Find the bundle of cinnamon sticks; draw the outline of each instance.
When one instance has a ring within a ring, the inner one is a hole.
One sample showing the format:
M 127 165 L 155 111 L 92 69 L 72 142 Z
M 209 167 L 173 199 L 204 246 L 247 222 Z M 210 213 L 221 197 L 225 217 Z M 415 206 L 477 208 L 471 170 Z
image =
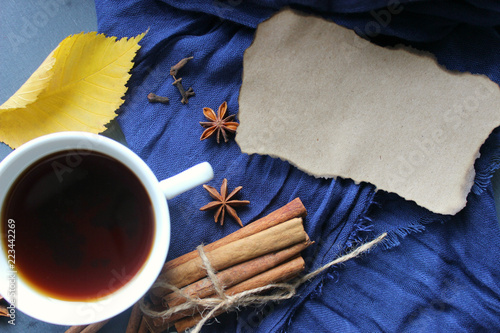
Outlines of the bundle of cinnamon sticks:
M 223 287 L 225 295 L 235 295 L 241 292 L 279 282 L 285 282 L 295 277 L 305 269 L 305 263 L 299 253 L 312 243 L 304 229 L 302 219 L 307 213 L 300 199 L 296 198 L 285 206 L 225 237 L 203 247 L 203 252 L 216 273 L 217 282 Z M 213 279 L 207 277 L 207 271 L 199 252 L 196 250 L 168 262 L 164 266 L 157 282 L 145 297 L 146 306 L 159 314 L 166 310 L 185 303 L 188 297 L 203 299 L 216 296 L 216 290 Z M 195 308 L 178 312 L 166 317 L 162 316 L 149 316 L 142 313 L 136 303 L 131 315 L 127 332 L 163 332 L 174 325 L 178 333 L 194 326 L 202 319 L 201 312 L 204 308 Z M 180 288 L 181 292 L 174 292 L 161 283 L 166 282 L 168 286 Z M 222 309 L 212 315 L 216 316 L 226 310 Z

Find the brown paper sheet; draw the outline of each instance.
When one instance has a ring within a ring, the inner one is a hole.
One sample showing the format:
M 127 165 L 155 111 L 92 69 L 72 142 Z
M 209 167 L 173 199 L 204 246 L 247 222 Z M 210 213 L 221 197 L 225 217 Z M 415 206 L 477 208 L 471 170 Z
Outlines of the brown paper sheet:
M 485 76 L 449 71 L 438 65 L 431 55 L 403 48 L 391 49 L 376 46 L 360 38 L 352 31 L 320 18 L 305 15 L 286 9 L 259 25 L 253 44 L 245 51 L 243 80 L 239 100 L 239 127 L 235 138 L 244 153 L 266 154 L 284 159 L 310 174 L 320 177 L 340 177 L 373 183 L 377 188 L 396 193 L 434 212 L 445 214 L 454 214 L 464 207 L 474 178 L 473 164 L 479 153 L 479 148 L 494 128 L 500 125 L 500 88 Z

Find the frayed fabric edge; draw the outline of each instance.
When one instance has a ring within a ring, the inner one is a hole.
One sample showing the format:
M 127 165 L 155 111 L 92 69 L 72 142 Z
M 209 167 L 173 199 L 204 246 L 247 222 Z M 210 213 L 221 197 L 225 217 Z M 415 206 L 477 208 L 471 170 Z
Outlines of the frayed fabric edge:
M 372 210 L 380 205 L 375 199 L 375 195 L 376 191 L 373 191 L 370 202 L 366 206 L 364 210 L 359 216 L 353 226 L 352 230 L 345 243 L 343 248 L 346 249 L 352 248 L 366 241 L 366 238 L 372 236 L 373 221 L 369 216 Z M 335 267 L 331 267 L 326 273 L 319 277 L 319 280 L 314 288 L 304 299 L 313 299 L 320 296 L 322 293 L 324 282 L 329 280 L 338 281 L 338 274 L 335 269 Z M 294 309 L 289 315 L 286 322 L 279 331 L 281 333 L 287 332 L 290 325 L 292 324 L 296 309 Z M 382 242 L 382 247 L 386 242 Z
M 401 241 L 409 235 L 415 233 L 420 233 L 426 231 L 426 225 L 433 223 L 444 223 L 452 217 L 450 216 L 439 216 L 435 218 L 424 218 L 418 221 L 411 223 L 407 226 L 398 228 L 394 230 L 388 232 L 388 235 L 382 244 L 381 244 L 384 250 L 390 249 L 401 245 Z
M 488 166 L 480 172 L 476 172 L 474 183 L 471 189 L 471 192 L 478 195 L 485 191 L 489 185 L 494 174 L 500 167 L 500 127 L 497 127 L 490 135 L 480 149 L 480 158 L 486 158 L 488 163 L 482 162 Z M 484 151 L 491 148 L 491 151 Z M 475 164 L 479 164 L 477 160 Z
M 364 242 L 368 239 L 376 237 L 373 232 L 373 220 L 370 216 L 373 209 L 381 206 L 373 192 L 371 201 L 365 210 L 358 218 L 352 229 L 351 233 L 346 242 L 344 248 L 348 249 L 356 246 Z M 380 245 L 384 251 L 400 245 L 403 239 L 410 234 L 415 233 L 420 233 L 425 231 L 427 224 L 438 222 L 443 223 L 452 217 L 450 216 L 437 216 L 434 218 L 423 218 L 416 222 L 410 224 L 404 227 L 398 228 L 387 233 L 388 235 Z M 306 300 L 315 298 L 321 296 L 323 290 L 323 286 L 326 281 L 338 281 L 338 274 L 333 266 L 326 274 L 322 275 L 313 290 L 306 296 Z M 289 314 L 286 324 L 278 331 L 281 333 L 287 332 L 289 327 L 293 324 L 296 309 Z
M 486 169 L 479 173 L 477 173 L 472 187 L 471 192 L 479 196 L 489 185 L 494 174 L 500 167 L 500 149 L 490 158 L 490 165 Z

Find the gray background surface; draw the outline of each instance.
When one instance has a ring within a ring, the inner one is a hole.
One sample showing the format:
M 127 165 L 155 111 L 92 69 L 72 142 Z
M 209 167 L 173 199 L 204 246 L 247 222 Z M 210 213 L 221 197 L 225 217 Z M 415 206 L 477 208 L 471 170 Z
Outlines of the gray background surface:
M 97 31 L 96 14 L 94 0 L 1 0 L 0 13 L 0 105 L 4 103 L 29 77 L 39 66 L 51 51 L 68 35 L 84 32 Z M 0 332 L 34 332 L 38 333 L 53 332 L 63 332 L 69 327 L 53 325 L 38 321 L 17 311 L 16 316 L 15 326 L 8 324 L 6 318 L 0 318 Z M 130 313 L 130 309 L 108 323 L 100 332 L 104 333 L 117 332 L 125 332 L 126 327 Z M 122 132 L 114 121 L 105 134 L 125 144 Z M 0 142 L 0 160 L 10 153 L 12 149 Z
M 75 33 L 97 31 L 96 13 L 93 0 L 1 0 L 0 21 L 0 105 L 8 99 L 27 79 L 36 69 L 53 49 L 67 36 Z M 16 326 L 9 325 L 6 320 L 0 319 L 0 332 L 64 332 L 67 327 L 45 324 L 24 315 L 18 311 L 16 319 Z M 130 311 L 129 309 L 106 325 L 100 332 L 124 332 Z M 114 121 L 105 134 L 125 144 L 124 136 L 115 121 Z M 500 172 L 497 172 L 493 178 L 497 211 L 500 204 Z M 0 142 L 0 161 L 12 150 L 4 144 Z

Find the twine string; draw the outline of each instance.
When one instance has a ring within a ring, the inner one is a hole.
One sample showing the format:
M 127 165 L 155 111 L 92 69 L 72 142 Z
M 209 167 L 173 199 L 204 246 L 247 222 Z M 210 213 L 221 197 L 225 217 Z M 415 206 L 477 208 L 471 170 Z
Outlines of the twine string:
M 279 301 L 289 299 L 296 295 L 297 288 L 309 280 L 317 276 L 334 265 L 340 264 L 357 257 L 363 253 L 371 249 L 381 242 L 387 235 L 387 233 L 383 233 L 372 241 L 365 243 L 346 254 L 305 275 L 291 283 L 275 283 L 241 292 L 234 295 L 228 295 L 224 293 L 224 289 L 216 275 L 216 272 L 212 266 L 204 250 L 203 245 L 199 245 L 197 248 L 205 270 L 209 279 L 213 285 L 216 292 L 216 297 L 204 298 L 202 299 L 193 297 L 185 293 L 180 289 L 164 281 L 160 281 L 154 284 L 152 288 L 160 287 L 168 289 L 186 299 L 186 302 L 163 311 L 158 311 L 149 309 L 143 298 L 140 304 L 141 309 L 144 314 L 150 317 L 167 319 L 172 315 L 186 310 L 205 309 L 208 313 L 202 314 L 202 318 L 190 332 L 193 333 L 198 333 L 206 322 L 216 314 L 221 309 L 228 311 L 247 306 L 254 305 L 261 305 L 271 301 Z M 273 293 L 266 295 L 260 295 L 261 293 L 272 289 Z

